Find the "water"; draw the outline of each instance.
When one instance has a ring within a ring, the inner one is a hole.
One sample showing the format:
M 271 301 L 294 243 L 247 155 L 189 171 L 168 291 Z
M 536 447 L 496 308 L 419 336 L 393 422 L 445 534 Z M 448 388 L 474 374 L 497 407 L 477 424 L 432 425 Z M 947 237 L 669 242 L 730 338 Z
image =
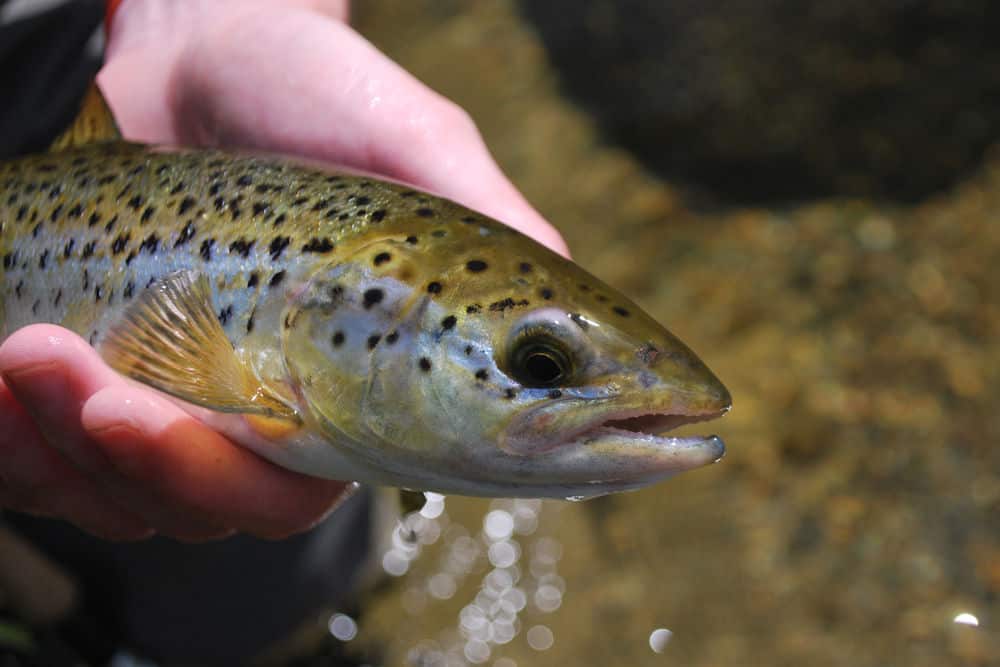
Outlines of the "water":
M 995 406 L 1000 390 L 1000 291 L 996 267 L 1000 265 L 1000 162 L 992 161 L 957 189 L 907 206 L 857 200 L 786 201 L 770 207 L 698 212 L 671 186 L 653 178 L 627 153 L 602 141 L 589 119 L 562 96 L 536 36 L 506 3 L 372 2 L 356 8 L 361 30 L 411 71 L 470 110 L 501 163 L 531 200 L 562 229 L 580 262 L 655 313 L 715 369 L 734 394 L 734 411 L 716 426 L 729 451 L 720 463 L 641 491 L 578 503 L 440 498 L 402 521 L 381 563 L 392 583 L 367 598 L 351 650 L 377 646 L 391 665 L 761 665 L 878 666 L 991 665 L 1000 653 L 1000 420 Z

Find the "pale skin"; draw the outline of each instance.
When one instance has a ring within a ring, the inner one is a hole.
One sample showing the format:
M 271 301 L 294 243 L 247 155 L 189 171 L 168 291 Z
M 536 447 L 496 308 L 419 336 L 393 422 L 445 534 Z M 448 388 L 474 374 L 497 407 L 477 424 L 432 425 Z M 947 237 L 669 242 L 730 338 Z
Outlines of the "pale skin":
M 567 250 L 559 234 L 536 212 L 498 168 L 468 115 L 401 69 L 347 25 L 348 3 L 337 0 L 125 0 L 116 13 L 99 82 L 126 138 L 140 142 L 248 148 L 300 156 L 378 173 L 441 194 L 503 221 L 565 255 Z M 280 538 L 309 528 L 327 515 L 350 488 L 349 483 L 308 478 L 276 467 L 198 423 L 172 402 L 113 373 L 80 337 L 55 325 L 35 325 L 13 333 L 0 348 L 0 507 L 64 519 L 99 537 L 130 541 L 158 534 L 189 541 L 203 541 L 241 532 L 267 538 Z

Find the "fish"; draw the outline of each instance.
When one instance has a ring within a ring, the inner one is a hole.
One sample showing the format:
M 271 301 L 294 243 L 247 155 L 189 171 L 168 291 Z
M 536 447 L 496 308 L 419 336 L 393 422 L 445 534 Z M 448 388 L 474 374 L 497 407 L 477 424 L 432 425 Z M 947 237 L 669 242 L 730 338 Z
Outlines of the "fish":
M 496 220 L 408 185 L 282 157 L 213 149 L 142 145 L 123 140 L 95 86 L 76 122 L 51 150 L 0 164 L 0 337 L 39 321 L 63 325 L 87 339 L 116 372 L 170 396 L 196 418 L 278 466 L 314 476 L 416 490 L 477 496 L 582 498 L 638 488 L 721 459 L 725 449 L 717 435 L 677 437 L 666 432 L 678 425 L 718 418 L 732 406 L 729 391 L 693 351 L 628 298 L 570 261 Z

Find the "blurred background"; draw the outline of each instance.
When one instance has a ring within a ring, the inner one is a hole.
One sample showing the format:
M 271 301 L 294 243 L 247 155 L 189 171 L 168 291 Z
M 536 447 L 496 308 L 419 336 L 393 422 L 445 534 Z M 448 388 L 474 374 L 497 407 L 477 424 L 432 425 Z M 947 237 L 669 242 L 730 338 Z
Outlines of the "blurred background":
M 367 0 L 354 3 L 354 25 L 388 55 L 471 113 L 502 166 L 527 196 L 565 234 L 577 262 L 632 297 L 695 349 L 732 391 L 735 410 L 714 426 L 729 446 L 724 461 L 645 490 L 578 503 L 429 497 L 421 510 L 379 523 L 369 587 L 348 607 L 326 610 L 270 656 L 274 663 L 320 636 L 320 648 L 290 664 L 449 666 L 609 665 L 923 667 L 1000 665 L 1000 356 L 1000 152 L 1000 6 L 981 0 L 668 0 L 488 0 Z M 100 17 L 100 3 L 93 0 L 65 10 L 66 29 L 86 10 L 90 21 L 52 76 L 66 74 Z M 247 583 L 244 636 L 269 614 L 281 615 Z M 54 88 L 34 60 L 23 60 L 40 100 Z M 74 100 L 99 61 L 94 47 L 75 88 L 58 88 Z M 66 119 L 52 117 L 33 140 L 39 147 Z M 210 591 L 190 601 L 192 612 L 211 608 Z M 151 664 L 119 652 L 116 667 Z M 11 646 L 13 625 L 0 623 L 0 644 Z M 16 46 L 23 49 L 36 41 L 27 23 Z M 29 76 L 10 68 L 10 87 Z M 330 564 L 331 586 L 346 578 Z
M 642 491 L 574 504 L 438 498 L 404 520 L 380 552 L 387 577 L 361 604 L 362 616 L 333 615 L 328 628 L 355 655 L 385 664 L 590 665 L 1000 665 L 1000 419 L 996 405 L 1000 376 L 1000 157 L 990 149 L 1000 134 L 1000 8 L 988 2 L 856 0 L 834 3 L 778 0 L 477 2 L 371 0 L 355 5 L 354 20 L 361 33 L 420 78 L 470 111 L 501 164 L 527 196 L 565 235 L 578 262 L 638 301 L 697 351 L 732 390 L 735 410 L 716 426 L 729 447 L 725 461 Z

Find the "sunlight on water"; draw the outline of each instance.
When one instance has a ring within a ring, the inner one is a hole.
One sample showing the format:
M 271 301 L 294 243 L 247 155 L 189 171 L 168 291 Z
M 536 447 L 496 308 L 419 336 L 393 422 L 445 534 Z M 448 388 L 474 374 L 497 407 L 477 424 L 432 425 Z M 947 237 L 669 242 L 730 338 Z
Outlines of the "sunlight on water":
M 454 626 L 440 630 L 438 636 L 421 641 L 407 651 L 407 663 L 423 667 L 490 664 L 500 667 L 514 667 L 517 663 L 508 656 L 498 655 L 506 645 L 518 640 L 535 651 L 546 651 L 556 643 L 552 629 L 538 620 L 561 609 L 567 585 L 557 570 L 562 553 L 562 545 L 550 536 L 537 534 L 540 526 L 560 512 L 559 505 L 528 499 L 500 499 L 492 501 L 475 527 L 454 521 L 447 512 L 445 496 L 426 494 L 426 503 L 420 511 L 404 515 L 393 528 L 390 544 L 380 560 L 387 575 L 401 577 L 404 588 L 403 603 L 406 613 L 414 617 L 442 612 L 433 605 L 459 603 Z

